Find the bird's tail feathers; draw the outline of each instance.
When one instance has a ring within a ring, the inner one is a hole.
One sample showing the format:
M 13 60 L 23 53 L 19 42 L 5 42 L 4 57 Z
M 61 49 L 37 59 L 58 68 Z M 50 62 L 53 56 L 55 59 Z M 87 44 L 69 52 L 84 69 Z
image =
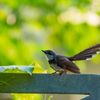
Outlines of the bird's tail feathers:
M 96 54 L 100 53 L 100 44 L 98 44 L 96 45 L 91 47 L 87 49 L 86 49 L 83 51 L 73 56 L 69 57 L 67 58 L 72 61 L 81 60 L 91 60 L 91 58 L 97 56 L 94 54 Z

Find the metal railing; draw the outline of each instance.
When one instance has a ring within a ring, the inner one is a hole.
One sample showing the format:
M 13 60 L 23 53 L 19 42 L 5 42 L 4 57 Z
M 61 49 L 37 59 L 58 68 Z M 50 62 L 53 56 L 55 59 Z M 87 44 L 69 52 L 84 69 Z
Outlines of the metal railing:
M 87 97 L 80 100 L 100 100 L 100 75 L 92 74 L 66 74 L 61 75 L 53 74 L 33 74 L 31 77 L 29 74 L 17 73 L 0 73 L 0 93 L 37 93 L 54 94 L 85 94 L 90 95 Z

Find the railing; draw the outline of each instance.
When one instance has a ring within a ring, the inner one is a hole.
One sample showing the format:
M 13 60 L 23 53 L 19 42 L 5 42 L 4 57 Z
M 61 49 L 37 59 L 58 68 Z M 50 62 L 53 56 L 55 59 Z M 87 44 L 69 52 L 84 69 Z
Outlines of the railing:
M 8 73 L 0 73 L 0 93 L 43 93 L 50 94 L 48 93 L 57 94 L 88 94 L 89 96 L 85 98 L 81 99 L 82 100 L 100 100 L 100 75 L 92 74 L 66 74 L 61 75 L 53 74 L 33 74 L 31 77 L 29 74 L 25 74 L 21 73 L 22 74 Z

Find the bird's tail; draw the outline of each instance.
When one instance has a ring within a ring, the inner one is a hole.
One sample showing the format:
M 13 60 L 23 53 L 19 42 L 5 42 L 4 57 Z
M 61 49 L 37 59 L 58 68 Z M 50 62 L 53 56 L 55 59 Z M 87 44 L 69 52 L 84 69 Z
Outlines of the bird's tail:
M 100 53 L 100 44 L 98 44 L 96 45 L 91 47 L 87 49 L 86 49 L 83 51 L 73 56 L 69 57 L 67 58 L 72 61 L 81 60 L 91 60 L 91 58 L 97 56 L 94 54 L 96 54 Z

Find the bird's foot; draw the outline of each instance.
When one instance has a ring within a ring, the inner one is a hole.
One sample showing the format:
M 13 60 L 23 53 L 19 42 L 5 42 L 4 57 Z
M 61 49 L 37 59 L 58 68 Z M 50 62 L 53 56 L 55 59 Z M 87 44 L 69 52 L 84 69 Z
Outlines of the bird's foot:
M 64 71 L 63 71 L 58 74 L 61 75 L 66 72 Z
M 56 74 L 56 72 L 55 72 L 51 74 Z
M 67 74 L 68 74 L 68 71 L 63 71 L 58 73 L 60 74 L 58 75 Z

